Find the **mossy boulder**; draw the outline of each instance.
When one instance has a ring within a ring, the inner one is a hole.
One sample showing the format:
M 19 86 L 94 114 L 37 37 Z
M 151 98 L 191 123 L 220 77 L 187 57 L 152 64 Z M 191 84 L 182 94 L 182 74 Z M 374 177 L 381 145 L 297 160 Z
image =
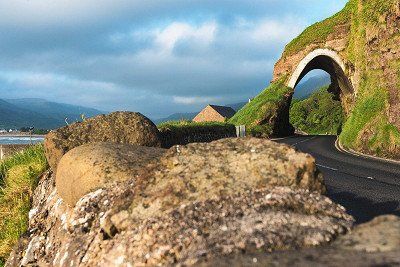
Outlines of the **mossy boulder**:
M 153 122 L 141 114 L 133 112 L 115 112 L 108 115 L 102 115 L 98 116 L 60 128 L 51 132 L 46 136 L 44 144 L 47 159 L 52 169 L 56 171 L 58 163 L 64 154 L 74 148 L 88 143 L 105 142 L 128 144 L 153 147 L 161 147 L 161 140 L 159 132 Z

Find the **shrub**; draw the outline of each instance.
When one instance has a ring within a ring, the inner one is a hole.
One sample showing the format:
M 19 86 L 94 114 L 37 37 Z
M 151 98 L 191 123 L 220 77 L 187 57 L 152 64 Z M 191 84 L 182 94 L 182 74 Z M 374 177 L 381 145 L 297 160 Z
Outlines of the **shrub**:
M 236 129 L 234 125 L 229 123 L 223 122 L 195 122 L 184 120 L 179 121 L 171 121 L 162 123 L 158 125 L 161 135 L 163 142 L 163 147 L 169 148 L 174 145 L 184 145 L 189 143 L 200 142 L 208 142 L 224 138 L 236 136 Z
M 334 95 L 333 95 L 327 91 L 328 87 L 324 87 L 313 93 L 308 99 L 293 101 L 290 111 L 290 122 L 295 128 L 309 134 L 331 134 L 335 135 L 340 133 L 344 119 L 344 112 L 340 101 L 334 99 Z

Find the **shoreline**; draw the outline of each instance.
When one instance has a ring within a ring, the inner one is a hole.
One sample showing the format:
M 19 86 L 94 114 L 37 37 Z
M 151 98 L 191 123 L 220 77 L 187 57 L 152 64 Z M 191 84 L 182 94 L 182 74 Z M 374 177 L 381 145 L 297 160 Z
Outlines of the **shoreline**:
M 33 135 L 20 133 L 18 134 L 13 134 L 9 133 L 11 134 L 0 134 L 0 138 L 3 137 L 28 137 L 41 138 L 45 138 L 45 135 L 41 135 L 31 134 Z

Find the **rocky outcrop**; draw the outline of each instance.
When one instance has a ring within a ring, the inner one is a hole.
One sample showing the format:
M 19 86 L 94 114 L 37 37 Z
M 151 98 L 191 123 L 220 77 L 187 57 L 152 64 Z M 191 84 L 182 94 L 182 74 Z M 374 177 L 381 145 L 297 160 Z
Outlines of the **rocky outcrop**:
M 282 106 L 289 105 L 292 95 L 282 94 L 286 87 L 293 88 L 311 71 L 317 69 L 323 70 L 330 74 L 331 78 L 330 92 L 340 99 L 347 118 L 340 133 L 340 142 L 344 147 L 368 154 L 396 159 L 400 159 L 400 98 L 399 94 L 400 80 L 399 70 L 400 64 L 400 5 L 399 0 L 388 0 L 384 1 L 374 0 L 365 1 L 361 0 L 349 0 L 344 9 L 333 16 L 311 26 L 287 45 L 281 57 L 275 65 L 272 84 L 265 91 L 255 98 L 257 104 L 247 105 L 237 113 L 236 117 L 242 118 L 240 122 L 249 125 L 258 124 L 259 128 L 270 135 L 283 135 L 279 129 L 290 129 L 288 110 Z
M 161 156 L 166 150 L 159 148 L 137 146 L 124 144 L 106 143 L 96 143 L 83 145 L 73 149 L 63 156 L 58 165 L 56 175 L 56 184 L 57 192 L 66 203 L 73 207 L 79 199 L 88 193 L 104 186 L 109 183 L 128 180 L 138 176 L 143 169 L 149 164 Z
M 194 264 L 202 260 L 241 253 L 249 254 L 261 251 L 268 253 L 272 251 L 317 246 L 334 240 L 338 235 L 346 233 L 354 221 L 343 209 L 321 194 L 325 189 L 322 178 L 316 170 L 314 159 L 285 145 L 279 145 L 269 140 L 249 139 L 226 139 L 207 144 L 195 144 L 172 147 L 155 162 L 144 167 L 142 172 L 128 180 L 114 182 L 84 196 L 71 209 L 59 195 L 55 187 L 54 175 L 50 172 L 43 176 L 35 192 L 33 208 L 30 213 L 29 230 L 23 237 L 7 262 L 8 266 L 23 264 L 64 266 L 130 266 L 180 264 Z
M 74 148 L 87 143 L 106 142 L 130 144 L 143 146 L 156 147 L 161 147 L 161 142 L 158 129 L 150 120 L 139 113 L 129 112 L 115 112 L 108 115 L 102 115 L 69 125 L 51 132 L 46 136 L 44 144 L 47 158 L 50 166 L 55 171 L 60 160 L 65 153 Z
M 295 251 L 283 251 L 266 254 L 258 252 L 250 254 L 237 254 L 201 262 L 200 266 L 294 266 L 302 266 L 306 267 L 311 266 L 348 266 L 351 261 L 351 266 L 400 266 L 400 217 L 389 215 L 376 218 L 370 222 L 357 226 L 348 234 L 340 237 L 328 246 L 303 249 Z

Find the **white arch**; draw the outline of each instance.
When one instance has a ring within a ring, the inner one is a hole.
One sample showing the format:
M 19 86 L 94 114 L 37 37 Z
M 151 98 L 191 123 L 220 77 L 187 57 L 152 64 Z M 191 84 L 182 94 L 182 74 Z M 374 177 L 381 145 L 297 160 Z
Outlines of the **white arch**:
M 289 87 L 294 88 L 296 85 L 301 74 L 308 64 L 314 59 L 319 56 L 326 56 L 332 59 L 333 60 L 340 66 L 344 73 L 345 73 L 345 65 L 340 57 L 335 51 L 328 49 L 316 49 L 307 55 L 298 65 L 296 69 L 293 73 L 287 85 Z

